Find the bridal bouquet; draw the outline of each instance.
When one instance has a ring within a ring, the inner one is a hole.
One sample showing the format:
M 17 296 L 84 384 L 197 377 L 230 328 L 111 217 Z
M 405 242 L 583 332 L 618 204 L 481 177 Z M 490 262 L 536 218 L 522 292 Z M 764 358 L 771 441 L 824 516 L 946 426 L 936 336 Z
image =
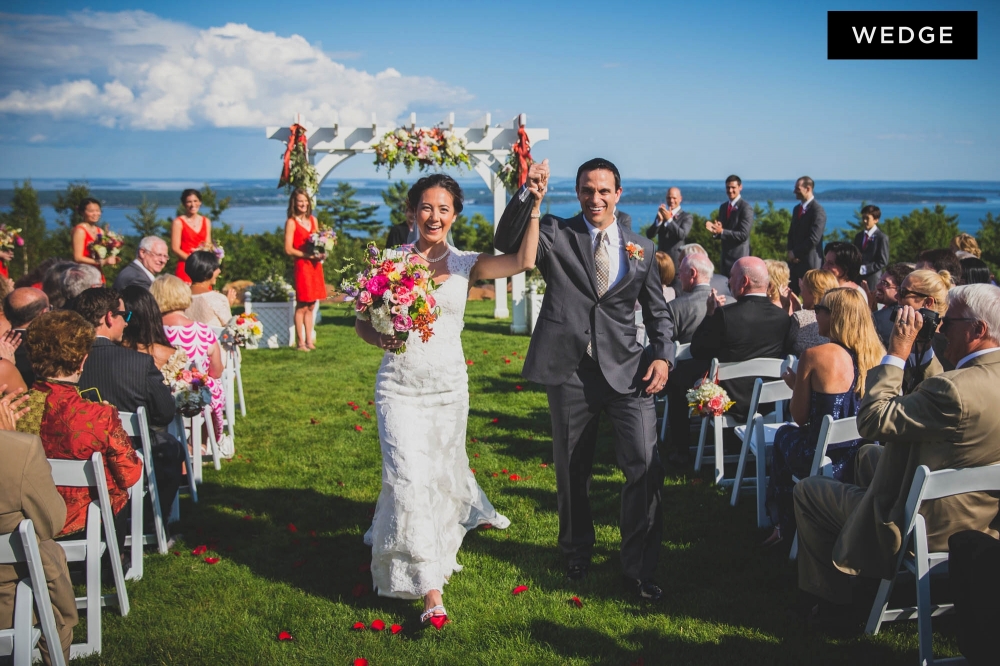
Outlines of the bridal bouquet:
M 95 240 L 90 243 L 87 249 L 89 257 L 99 261 L 110 257 L 114 257 L 118 256 L 124 244 L 124 240 L 122 236 L 106 227 L 104 230 L 98 229 L 97 236 Z
M 692 389 L 687 391 L 686 398 L 690 409 L 689 416 L 721 416 L 736 403 L 729 398 L 725 390 L 715 382 L 709 381 L 707 377 L 700 380 Z
M 332 229 L 321 229 L 311 234 L 307 241 L 307 254 L 313 257 L 323 257 L 333 251 L 337 241 L 337 235 Z
M 9 251 L 13 251 L 16 247 L 20 247 L 24 245 L 24 239 L 20 236 L 21 229 L 11 228 L 4 224 L 0 224 L 0 250 Z
M 202 412 L 205 407 L 210 405 L 212 397 L 208 384 L 208 376 L 195 368 L 180 370 L 170 381 L 170 385 L 178 410 L 183 416 L 192 417 Z
M 263 326 L 255 313 L 247 313 L 234 316 L 228 323 L 223 331 L 222 340 L 230 346 L 246 347 L 248 343 L 253 346 L 261 339 L 263 332 Z
M 422 341 L 427 342 L 433 335 L 432 326 L 440 313 L 433 295 L 437 287 L 424 260 L 414 252 L 412 246 L 405 245 L 397 249 L 380 252 L 374 244 L 368 244 L 366 258 L 368 267 L 357 274 L 355 278 L 343 282 L 341 287 L 347 296 L 354 301 L 356 317 L 369 322 L 380 333 L 406 341 L 411 331 L 418 333 Z M 406 348 L 404 343 L 395 353 L 402 354 Z

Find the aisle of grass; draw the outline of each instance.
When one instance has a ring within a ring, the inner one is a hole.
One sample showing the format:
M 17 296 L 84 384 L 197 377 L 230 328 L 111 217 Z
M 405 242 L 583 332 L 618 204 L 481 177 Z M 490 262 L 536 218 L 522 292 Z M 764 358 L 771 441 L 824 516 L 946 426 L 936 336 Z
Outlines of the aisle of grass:
M 732 510 L 725 496 L 700 477 L 669 472 L 664 490 L 665 538 L 658 575 L 667 596 L 661 606 L 643 606 L 622 591 L 617 557 L 620 474 L 615 467 L 608 428 L 604 427 L 591 491 L 598 528 L 597 556 L 588 581 L 567 583 L 555 543 L 557 520 L 545 391 L 519 378 L 528 338 L 507 335 L 509 323 L 492 319 L 492 303 L 470 303 L 463 343 L 472 385 L 468 451 L 479 481 L 499 510 L 513 519 L 509 530 L 481 530 L 468 535 L 458 558 L 465 567 L 444 590 L 452 622 L 441 632 L 419 628 L 420 603 L 379 598 L 370 593 L 369 552 L 362 542 L 380 488 L 380 458 L 376 425 L 369 402 L 381 352 L 358 341 L 344 309 L 325 307 L 317 351 L 307 355 L 293 350 L 247 352 L 244 368 L 249 416 L 237 420 L 237 457 L 217 472 L 208 467 L 199 505 L 182 501 L 182 541 L 166 556 L 148 555 L 144 580 L 128 583 L 133 612 L 125 619 L 105 610 L 104 654 L 76 664 L 350 664 L 361 656 L 372 664 L 632 664 L 642 658 L 644 664 L 913 664 L 916 660 L 915 623 L 891 628 L 878 637 L 835 640 L 808 633 L 784 611 L 794 599 L 795 571 L 781 552 L 761 550 L 750 501 Z M 404 626 L 401 634 L 351 631 L 352 624 L 379 619 Z M 220 561 L 212 566 L 190 552 L 204 543 Z M 954 652 L 954 641 L 936 636 L 939 650 Z M 295 640 L 279 643 L 278 632 L 289 631 Z M 518 584 L 530 587 L 523 595 L 510 594 Z

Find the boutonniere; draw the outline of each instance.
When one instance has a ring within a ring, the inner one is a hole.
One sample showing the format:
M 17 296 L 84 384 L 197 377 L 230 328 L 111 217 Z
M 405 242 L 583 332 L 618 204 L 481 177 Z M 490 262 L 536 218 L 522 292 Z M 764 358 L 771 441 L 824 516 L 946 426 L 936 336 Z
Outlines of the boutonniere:
M 644 251 L 642 247 L 632 242 L 628 242 L 625 247 L 626 250 L 630 259 L 642 262 L 644 258 Z

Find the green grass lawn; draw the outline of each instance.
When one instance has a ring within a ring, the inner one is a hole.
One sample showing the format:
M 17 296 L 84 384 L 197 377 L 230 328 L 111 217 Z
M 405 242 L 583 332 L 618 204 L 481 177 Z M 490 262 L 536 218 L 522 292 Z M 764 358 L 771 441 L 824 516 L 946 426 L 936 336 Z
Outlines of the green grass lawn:
M 440 632 L 419 627 L 420 602 L 380 598 L 371 593 L 368 550 L 362 543 L 380 488 L 380 446 L 370 403 L 381 352 L 355 337 L 352 318 L 341 307 L 325 307 L 316 351 L 308 355 L 289 349 L 246 352 L 243 370 L 249 414 L 237 420 L 236 457 L 217 472 L 207 467 L 198 505 L 182 500 L 181 540 L 169 555 L 147 555 L 144 579 L 127 584 L 133 609 L 127 618 L 104 611 L 104 654 L 74 664 L 350 664 L 361 656 L 372 664 L 633 664 L 826 664 L 912 664 L 917 661 L 916 622 L 892 624 L 878 636 L 839 640 L 808 632 L 785 611 L 795 600 L 795 568 L 783 551 L 761 549 L 752 500 L 730 508 L 727 495 L 709 484 L 710 477 L 669 469 L 664 489 L 665 529 L 658 578 L 665 591 L 664 603 L 647 607 L 622 590 L 617 552 L 620 473 L 615 466 L 609 428 L 603 428 L 591 491 L 598 537 L 592 574 L 580 584 L 566 581 L 557 545 L 556 487 L 551 461 L 550 423 L 544 391 L 519 377 L 529 338 L 509 335 L 509 322 L 492 319 L 492 302 L 470 303 L 463 341 L 471 383 L 468 452 L 480 483 L 498 509 L 513 520 L 509 530 L 481 530 L 468 534 L 458 558 L 466 569 L 454 575 L 443 594 L 452 622 Z M 400 633 L 351 630 L 353 624 L 378 619 L 404 626 Z M 938 654 L 956 654 L 953 635 L 935 636 Z M 203 543 L 222 561 L 211 566 L 190 551 Z M 294 641 L 278 642 L 279 631 L 291 632 Z M 510 594 L 518 584 L 530 587 L 523 595 Z

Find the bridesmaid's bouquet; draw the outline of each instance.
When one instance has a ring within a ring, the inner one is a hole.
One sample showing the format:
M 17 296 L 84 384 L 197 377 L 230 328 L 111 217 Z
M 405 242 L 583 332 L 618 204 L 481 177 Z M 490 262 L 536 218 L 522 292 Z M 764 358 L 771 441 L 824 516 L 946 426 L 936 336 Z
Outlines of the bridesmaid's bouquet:
M 0 250 L 9 251 L 13 251 L 16 247 L 20 247 L 24 245 L 24 240 L 21 235 L 21 229 L 17 229 L 9 227 L 5 224 L 0 224 Z
M 87 249 L 89 257 L 96 260 L 103 260 L 110 257 L 114 257 L 118 256 L 124 244 L 124 238 L 119 234 L 106 227 L 103 229 L 98 229 L 97 236 L 95 240 L 90 243 Z
M 380 333 L 406 341 L 411 331 L 418 333 L 422 341 L 427 342 L 433 335 L 432 326 L 441 312 L 432 294 L 437 288 L 428 266 L 410 245 L 382 252 L 373 244 L 368 244 L 366 256 L 367 268 L 358 273 L 355 278 L 343 281 L 341 287 L 347 296 L 354 301 L 356 317 L 369 322 Z M 396 350 L 397 355 L 405 352 L 405 344 Z
M 687 391 L 686 398 L 690 409 L 689 416 L 721 416 L 736 403 L 730 400 L 728 394 L 720 385 L 707 379 L 707 377 L 699 380 L 695 387 Z
M 222 338 L 225 343 L 230 346 L 245 347 L 249 344 L 254 345 L 261 339 L 263 332 L 263 326 L 255 313 L 245 313 L 233 317 L 224 329 Z
M 332 229 L 321 229 L 311 234 L 307 241 L 307 254 L 313 257 L 322 258 L 332 252 L 337 242 L 337 235 Z
M 183 416 L 192 417 L 202 412 L 205 407 L 211 404 L 212 397 L 208 384 L 208 376 L 195 368 L 180 370 L 170 381 L 170 387 L 178 410 Z

